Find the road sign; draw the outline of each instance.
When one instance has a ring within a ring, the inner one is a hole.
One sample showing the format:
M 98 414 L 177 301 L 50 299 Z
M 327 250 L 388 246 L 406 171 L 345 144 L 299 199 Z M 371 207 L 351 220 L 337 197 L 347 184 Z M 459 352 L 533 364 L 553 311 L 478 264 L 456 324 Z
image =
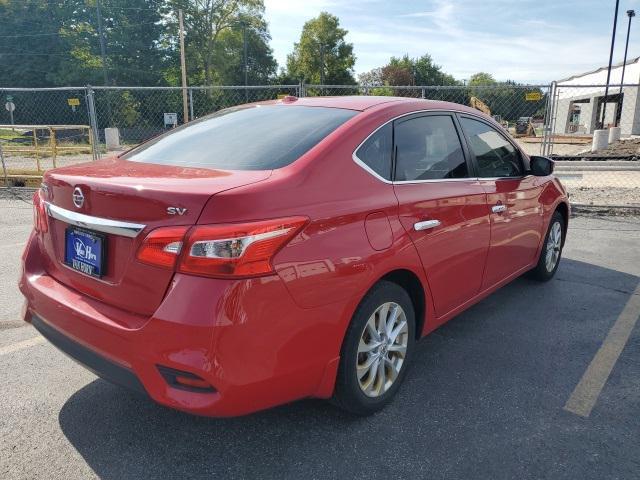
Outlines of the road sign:
M 7 95 L 6 97 L 6 101 L 8 102 L 12 102 L 13 98 L 13 96 L 11 95 Z
M 68 98 L 67 101 L 68 105 L 73 107 L 74 106 L 78 106 L 80 105 L 80 101 L 79 98 Z
M 542 98 L 542 96 L 540 92 L 527 92 L 529 93 L 525 93 L 525 100 L 528 101 L 540 101 Z
M 164 123 L 165 127 L 169 126 L 176 127 L 178 122 L 177 117 L 177 113 L 164 113 Z

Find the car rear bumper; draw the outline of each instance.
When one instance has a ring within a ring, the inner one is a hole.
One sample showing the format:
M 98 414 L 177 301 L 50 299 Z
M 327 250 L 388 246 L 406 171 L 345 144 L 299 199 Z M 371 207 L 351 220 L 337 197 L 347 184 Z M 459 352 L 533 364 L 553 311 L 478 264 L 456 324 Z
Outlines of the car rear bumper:
M 42 267 L 37 241 L 32 238 L 25 252 L 20 288 L 27 300 L 25 320 L 31 322 L 51 343 L 98 375 L 112 382 L 147 394 L 160 404 L 192 413 L 209 416 L 237 416 L 309 396 L 326 397 L 332 395 L 342 336 L 346 327 L 344 316 L 345 306 L 337 303 L 315 309 L 301 309 L 295 303 L 278 276 L 241 280 L 219 280 L 176 274 L 162 303 L 151 318 L 141 317 L 95 300 L 66 286 L 47 274 Z M 181 388 L 167 380 L 166 371 L 177 371 L 206 381 L 212 388 L 206 390 Z
M 146 395 L 146 391 L 137 376 L 129 369 L 117 364 L 74 341 L 54 328 L 41 318 L 34 314 L 31 317 L 31 322 L 38 332 L 57 348 L 82 365 L 97 375 L 115 384 Z

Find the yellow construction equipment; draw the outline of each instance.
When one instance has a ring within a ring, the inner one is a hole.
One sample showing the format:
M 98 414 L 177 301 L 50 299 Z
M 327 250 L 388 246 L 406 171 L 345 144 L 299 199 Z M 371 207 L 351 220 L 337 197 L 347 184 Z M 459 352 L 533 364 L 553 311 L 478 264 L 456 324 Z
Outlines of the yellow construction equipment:
M 478 98 L 474 96 L 473 95 L 470 99 L 469 105 L 473 108 L 474 108 L 484 113 L 489 116 L 491 116 L 491 111 L 489 107 L 482 101 Z
M 504 127 L 508 129 L 508 122 L 504 121 L 500 115 L 493 115 L 490 109 L 483 101 L 473 95 L 471 98 L 470 96 L 469 106 L 478 110 L 493 118 Z

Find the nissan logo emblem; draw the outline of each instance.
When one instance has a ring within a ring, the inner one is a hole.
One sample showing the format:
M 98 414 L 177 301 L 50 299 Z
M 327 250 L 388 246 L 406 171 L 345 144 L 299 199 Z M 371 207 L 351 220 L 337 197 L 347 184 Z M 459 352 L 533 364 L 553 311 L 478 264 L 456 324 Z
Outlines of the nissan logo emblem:
M 72 197 L 73 201 L 73 203 L 77 208 L 81 208 L 83 206 L 84 200 L 85 199 L 81 189 L 79 187 L 75 187 Z

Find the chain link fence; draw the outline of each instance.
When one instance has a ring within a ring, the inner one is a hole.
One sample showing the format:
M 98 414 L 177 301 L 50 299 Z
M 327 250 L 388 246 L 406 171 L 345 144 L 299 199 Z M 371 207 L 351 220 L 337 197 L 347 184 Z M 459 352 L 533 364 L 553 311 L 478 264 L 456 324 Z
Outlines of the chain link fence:
M 606 104 L 604 100 L 605 86 L 559 84 L 541 85 L 437 86 L 337 85 L 313 85 L 301 83 L 294 85 L 192 87 L 187 88 L 187 118 L 191 120 L 219 110 L 240 104 L 281 98 L 286 95 L 307 96 L 379 95 L 440 100 L 470 106 L 491 116 L 505 127 L 528 155 L 550 155 L 557 160 L 556 172 L 570 192 L 573 202 L 582 204 L 640 206 L 640 85 L 610 87 Z M 7 104 L 0 114 L 0 138 L 8 174 L 17 177 L 30 170 L 35 177 L 47 168 L 95 159 L 106 154 L 105 128 L 117 128 L 120 142 L 119 150 L 124 150 L 184 122 L 183 92 L 181 87 L 87 87 L 83 88 L 0 89 L 0 97 L 13 105 L 11 113 Z M 601 151 L 591 152 L 594 129 L 619 124 L 622 138 Z M 53 127 L 65 133 L 50 135 L 38 127 Z

